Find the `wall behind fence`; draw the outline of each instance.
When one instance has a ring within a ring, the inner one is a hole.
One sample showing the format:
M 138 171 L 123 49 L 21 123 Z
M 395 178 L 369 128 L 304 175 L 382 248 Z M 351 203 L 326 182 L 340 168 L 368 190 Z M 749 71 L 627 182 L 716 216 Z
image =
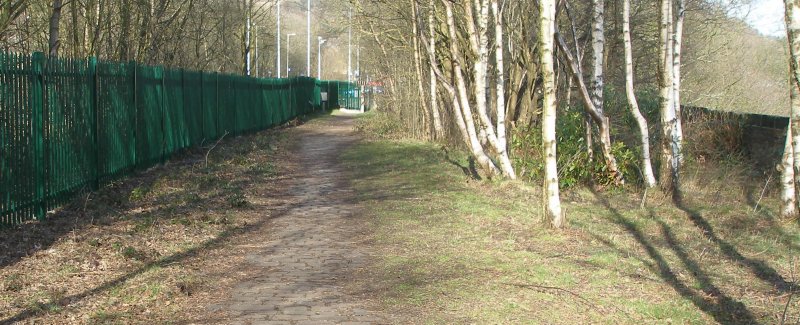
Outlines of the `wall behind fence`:
M 48 211 L 54 209 L 85 189 L 97 190 L 100 185 L 118 177 L 165 162 L 172 154 L 184 149 L 215 141 L 226 134 L 235 136 L 269 128 L 321 108 L 320 92 L 329 93 L 328 108 L 351 107 L 357 102 L 339 89 L 351 89 L 356 86 L 345 82 L 324 81 L 303 77 L 287 79 L 261 79 L 235 75 L 172 69 L 128 63 L 99 62 L 92 57 L 86 60 L 47 58 L 41 52 L 30 55 L 0 53 L 0 224 L 18 224 L 35 218 L 43 219 Z

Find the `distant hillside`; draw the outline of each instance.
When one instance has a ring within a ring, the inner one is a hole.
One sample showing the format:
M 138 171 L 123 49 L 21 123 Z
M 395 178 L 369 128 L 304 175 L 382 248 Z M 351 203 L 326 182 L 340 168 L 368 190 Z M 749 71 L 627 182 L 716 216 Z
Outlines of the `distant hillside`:
M 717 110 L 780 116 L 788 116 L 789 110 L 788 75 L 788 58 L 785 38 L 778 39 L 761 35 L 742 21 L 732 18 L 711 20 L 694 12 L 687 14 L 685 52 L 685 64 L 683 68 L 683 104 L 704 107 Z

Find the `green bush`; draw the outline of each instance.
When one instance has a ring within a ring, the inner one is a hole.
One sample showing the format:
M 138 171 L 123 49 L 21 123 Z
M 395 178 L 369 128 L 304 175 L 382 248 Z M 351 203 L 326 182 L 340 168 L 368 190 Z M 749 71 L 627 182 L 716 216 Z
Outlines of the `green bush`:
M 557 157 L 559 169 L 559 179 L 561 187 L 566 188 L 583 183 L 592 183 L 605 186 L 613 185 L 614 181 L 608 172 L 605 162 L 599 149 L 595 144 L 594 148 L 595 156 L 593 160 L 589 159 L 585 143 L 584 112 L 574 109 L 561 110 L 557 122 Z M 541 127 L 538 125 L 533 127 L 515 130 L 512 139 L 513 156 L 515 165 L 521 177 L 531 180 L 543 180 L 544 162 L 541 138 Z M 618 167 L 628 183 L 632 182 L 637 183 L 642 181 L 637 167 L 639 154 L 619 141 L 615 141 L 612 146 L 612 153 L 617 160 Z

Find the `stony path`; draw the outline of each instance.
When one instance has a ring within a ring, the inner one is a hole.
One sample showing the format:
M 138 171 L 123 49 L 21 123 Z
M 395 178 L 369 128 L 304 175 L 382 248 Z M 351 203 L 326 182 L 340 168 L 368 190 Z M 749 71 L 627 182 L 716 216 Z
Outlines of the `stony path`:
M 247 260 L 259 275 L 249 281 L 239 284 L 234 290 L 232 301 L 227 306 L 233 315 L 232 324 L 362 324 L 387 323 L 385 316 L 369 311 L 357 298 L 350 295 L 344 289 L 347 276 L 357 268 L 364 267 L 368 256 L 353 241 L 354 232 L 348 219 L 357 209 L 348 199 L 351 194 L 341 176 L 342 167 L 337 162 L 337 155 L 354 141 L 352 119 L 347 117 L 334 117 L 298 128 L 297 162 L 301 171 L 291 185 L 288 210 L 272 221 L 262 245 L 256 245 Z

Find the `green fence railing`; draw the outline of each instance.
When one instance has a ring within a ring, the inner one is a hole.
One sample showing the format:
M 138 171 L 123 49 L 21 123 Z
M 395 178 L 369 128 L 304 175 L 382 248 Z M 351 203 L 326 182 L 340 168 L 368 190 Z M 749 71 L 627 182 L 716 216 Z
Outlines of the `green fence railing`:
M 337 96 L 329 108 L 343 107 L 340 88 L 352 85 L 335 81 L 320 81 L 312 78 L 268 79 L 140 65 L 134 62 L 126 63 L 101 62 L 94 58 L 80 59 L 47 58 L 42 52 L 29 55 L 0 53 L 0 224 L 18 224 L 35 218 L 43 219 L 48 211 L 56 208 L 84 189 L 96 190 L 99 186 L 117 177 L 161 163 L 180 150 L 213 141 L 228 133 L 234 136 L 269 128 L 324 107 L 320 97 L 322 91 L 335 92 Z

